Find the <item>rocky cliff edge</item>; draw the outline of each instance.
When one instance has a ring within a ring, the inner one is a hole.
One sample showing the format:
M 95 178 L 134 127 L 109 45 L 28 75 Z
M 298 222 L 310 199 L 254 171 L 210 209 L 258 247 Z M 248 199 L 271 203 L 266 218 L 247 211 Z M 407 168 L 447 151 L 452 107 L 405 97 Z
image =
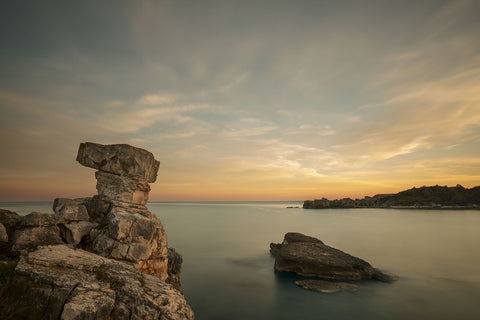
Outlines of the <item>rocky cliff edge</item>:
M 55 199 L 52 214 L 34 212 L 23 217 L 7 210 L 0 210 L 0 314 L 7 319 L 195 319 L 194 313 L 183 296 L 180 280 L 182 258 L 173 248 L 169 248 L 167 236 L 160 220 L 146 208 L 150 188 L 149 184 L 155 181 L 160 164 L 149 151 L 124 144 L 106 145 L 86 142 L 79 145 L 77 160 L 80 164 L 97 170 L 95 174 L 98 194 L 90 198 L 69 199 L 61 198 Z

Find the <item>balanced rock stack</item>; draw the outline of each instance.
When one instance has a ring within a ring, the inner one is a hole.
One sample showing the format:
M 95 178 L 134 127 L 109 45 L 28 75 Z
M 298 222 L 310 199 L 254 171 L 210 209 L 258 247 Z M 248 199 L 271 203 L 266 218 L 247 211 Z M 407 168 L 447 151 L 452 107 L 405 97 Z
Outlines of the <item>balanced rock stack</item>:
M 119 260 L 124 260 L 132 263 L 144 273 L 154 275 L 163 280 L 169 279 L 168 269 L 168 240 L 161 221 L 145 207 L 150 189 L 149 183 L 156 180 L 159 163 L 149 151 L 123 144 L 115 145 L 103 145 L 87 142 L 80 145 L 77 157 L 77 161 L 82 165 L 96 169 L 97 187 L 98 195 L 90 199 L 71 200 L 57 199 L 54 205 L 54 210 L 60 219 L 72 221 L 72 217 L 66 217 L 65 212 L 71 212 L 82 213 L 77 218 L 78 222 L 93 220 L 98 225 L 89 231 L 86 241 L 88 250 L 103 256 Z M 69 226 L 71 222 L 65 225 L 65 229 L 71 230 L 73 236 L 74 232 Z M 83 233 L 81 231 L 76 239 L 81 241 Z M 170 279 L 175 283 L 179 283 L 179 279 Z M 75 224 L 76 229 L 82 228 Z M 85 215 L 89 210 L 91 215 Z M 83 227 L 84 231 L 89 227 Z
M 159 163 L 150 152 L 126 144 L 104 145 L 86 142 L 80 145 L 76 160 L 83 165 L 96 169 L 97 187 L 98 194 L 90 198 L 67 199 L 61 198 L 55 199 L 53 207 L 55 214 L 33 213 L 23 217 L 6 210 L 0 210 L 0 242 L 9 244 L 1 247 L 0 260 L 10 261 L 12 275 L 6 283 L 0 283 L 0 313 L 8 318 L 47 319 L 195 319 L 193 312 L 185 300 L 180 285 L 180 277 L 182 257 L 168 246 L 167 236 L 160 220 L 147 209 L 146 204 L 150 189 L 149 184 L 156 180 Z
M 95 175 L 97 179 L 97 188 L 98 194 L 111 200 L 142 205 L 147 203 L 150 189 L 149 184 L 155 182 L 160 163 L 154 157 L 151 153 L 143 149 L 135 148 L 125 144 L 111 145 L 102 145 L 88 142 L 81 144 L 78 151 L 77 160 L 82 165 L 99 170 Z

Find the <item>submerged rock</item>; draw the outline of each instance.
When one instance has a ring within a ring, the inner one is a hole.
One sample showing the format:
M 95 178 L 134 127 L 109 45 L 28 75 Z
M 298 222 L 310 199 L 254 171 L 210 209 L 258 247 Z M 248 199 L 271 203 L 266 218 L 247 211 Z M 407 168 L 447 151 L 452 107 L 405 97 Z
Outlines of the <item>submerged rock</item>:
M 342 291 L 356 291 L 360 288 L 358 286 L 350 283 L 340 282 L 336 282 L 320 280 L 312 279 L 303 280 L 295 281 L 295 284 L 305 289 L 316 291 L 323 293 L 334 293 Z
M 391 277 L 374 268 L 367 262 L 363 260 L 326 245 L 318 239 L 298 233 L 286 233 L 284 240 L 281 244 L 270 244 L 271 251 L 275 258 L 275 270 L 280 271 L 293 272 L 299 275 L 309 277 L 318 277 L 328 279 L 353 280 L 370 279 L 374 279 L 388 282 L 393 280 Z

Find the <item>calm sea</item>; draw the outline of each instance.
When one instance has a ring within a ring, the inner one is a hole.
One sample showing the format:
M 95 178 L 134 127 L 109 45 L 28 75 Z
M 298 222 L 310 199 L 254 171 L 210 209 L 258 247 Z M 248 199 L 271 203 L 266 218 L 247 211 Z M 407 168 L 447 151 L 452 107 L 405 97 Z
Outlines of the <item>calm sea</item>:
M 200 320 L 310 319 L 480 319 L 480 211 L 458 211 L 366 209 L 306 210 L 299 208 L 287 209 L 286 206 L 301 206 L 301 202 L 248 202 L 172 203 L 151 202 L 148 206 L 162 221 L 168 234 L 170 245 L 183 255 L 182 283 L 185 295 Z M 289 231 L 301 232 L 319 238 L 327 244 L 369 261 L 372 265 L 399 277 L 395 283 L 389 284 L 368 281 L 356 282 L 361 287 L 358 292 L 350 293 L 323 294 L 304 290 L 294 285 L 295 276 L 273 272 L 274 259 L 269 256 L 269 242 L 282 242 L 284 233 Z M 0 203 L 0 207 L 23 213 L 34 211 L 51 212 L 51 203 L 11 203 Z

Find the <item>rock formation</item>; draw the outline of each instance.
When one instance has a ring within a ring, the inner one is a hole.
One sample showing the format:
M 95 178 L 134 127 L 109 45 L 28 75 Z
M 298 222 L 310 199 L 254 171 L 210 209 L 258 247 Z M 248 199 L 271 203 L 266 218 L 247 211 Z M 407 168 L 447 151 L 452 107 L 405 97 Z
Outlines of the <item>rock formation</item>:
M 98 194 L 112 200 L 142 205 L 145 205 L 148 200 L 148 194 L 150 190 L 148 183 L 155 182 L 160 163 L 156 160 L 150 152 L 139 148 L 134 148 L 128 145 L 123 144 L 113 145 L 102 145 L 88 142 L 81 144 L 78 151 L 77 160 L 82 165 L 93 168 L 98 170 L 95 175 L 97 180 L 97 188 Z
M 0 246 L 3 247 L 8 244 L 8 236 L 7 231 L 4 225 L 0 223 Z
M 159 163 L 150 152 L 124 144 L 114 145 L 102 145 L 88 142 L 80 144 L 77 159 L 80 164 L 99 170 L 95 173 L 98 194 L 90 198 L 68 199 L 56 198 L 53 205 L 54 214 L 35 213 L 22 217 L 6 210 L 0 210 L 0 244 L 8 240 L 8 252 L 2 256 L 20 256 L 12 277 L 0 292 L 0 313 L 12 318 L 47 319 L 194 319 L 194 314 L 186 302 L 181 291 L 180 280 L 182 257 L 169 246 L 166 234 L 160 220 L 146 208 L 150 188 L 148 184 L 156 180 Z
M 0 258 L 4 257 L 9 255 L 9 241 L 12 232 L 12 228 L 15 224 L 19 217 L 16 213 L 4 209 L 0 209 Z
M 270 243 L 271 253 L 275 256 L 275 270 L 280 271 L 294 272 L 299 275 L 309 277 L 317 277 L 327 279 L 350 280 L 373 279 L 389 282 L 393 280 L 391 277 L 374 268 L 367 262 L 359 258 L 352 256 L 337 249 L 328 246 L 318 239 L 298 233 L 286 233 L 283 242 L 280 244 Z
M 8 319 L 170 319 L 181 320 L 194 318 L 193 313 L 183 297 L 182 293 L 156 277 L 142 274 L 139 270 L 128 264 L 109 259 L 81 250 L 75 250 L 64 245 L 45 246 L 22 256 L 15 269 L 15 276 L 10 280 L 8 292 L 2 297 L 0 311 Z
M 9 241 L 11 244 L 11 250 L 15 251 L 19 251 L 27 249 L 36 249 L 37 247 L 47 243 L 50 244 L 64 244 L 59 234 L 58 226 L 57 228 L 56 223 L 55 216 L 45 213 L 33 212 L 19 219 L 18 219 L 15 225 Z

